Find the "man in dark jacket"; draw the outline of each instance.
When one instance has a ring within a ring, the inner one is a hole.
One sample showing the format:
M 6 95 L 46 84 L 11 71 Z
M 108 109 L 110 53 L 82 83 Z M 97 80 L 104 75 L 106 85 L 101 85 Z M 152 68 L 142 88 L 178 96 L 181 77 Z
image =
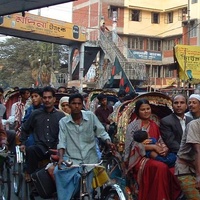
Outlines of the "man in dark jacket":
M 179 149 L 183 133 L 185 130 L 186 125 L 193 119 L 184 115 L 187 108 L 187 100 L 185 96 L 181 94 L 177 94 L 173 99 L 172 101 L 173 113 L 161 119 L 160 124 L 160 128 L 161 136 L 163 140 L 169 149 L 169 152 L 177 153 Z

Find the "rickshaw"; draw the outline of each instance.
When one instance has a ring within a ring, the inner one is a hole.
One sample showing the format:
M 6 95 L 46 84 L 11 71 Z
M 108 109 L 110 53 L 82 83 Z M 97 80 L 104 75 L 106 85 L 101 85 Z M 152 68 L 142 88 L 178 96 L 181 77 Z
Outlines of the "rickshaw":
M 95 112 L 95 111 L 98 106 L 98 101 L 97 96 L 101 93 L 105 94 L 107 96 L 107 100 L 109 105 L 113 105 L 118 101 L 117 92 L 116 92 L 112 90 L 94 89 L 96 90 L 91 91 L 89 94 L 88 99 L 87 106 L 90 111 Z
M 137 196 L 139 188 L 137 181 L 133 179 L 131 179 L 127 176 L 126 171 L 125 165 L 123 161 L 124 151 L 125 136 L 127 127 L 130 122 L 135 119 L 136 116 L 134 112 L 135 104 L 139 99 L 147 99 L 151 106 L 152 110 L 152 114 L 151 119 L 155 121 L 159 125 L 160 119 L 172 113 L 172 102 L 171 98 L 164 94 L 155 92 L 150 93 L 142 94 L 131 100 L 122 103 L 120 107 L 117 110 L 115 114 L 112 119 L 117 125 L 117 133 L 115 136 L 115 140 L 116 150 L 112 151 L 111 157 L 107 160 L 106 165 L 106 169 L 109 176 L 112 182 L 119 185 L 121 189 L 122 189 L 127 200 L 137 200 Z

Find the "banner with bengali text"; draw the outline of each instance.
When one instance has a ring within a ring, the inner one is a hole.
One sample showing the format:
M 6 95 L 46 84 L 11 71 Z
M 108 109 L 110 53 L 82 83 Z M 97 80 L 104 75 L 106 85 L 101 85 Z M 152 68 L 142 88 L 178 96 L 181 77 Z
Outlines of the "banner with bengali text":
M 0 27 L 5 28 L 14 29 L 20 31 L 29 32 L 37 34 L 45 35 L 70 40 L 82 42 L 86 42 L 86 29 L 83 27 L 67 22 L 49 18 L 41 16 L 28 13 L 26 13 L 24 17 L 23 17 L 21 13 L 17 13 L 11 15 L 1 16 L 0 21 Z
M 191 80 L 189 81 L 196 80 L 200 80 L 200 46 L 181 45 L 176 45 L 174 50 L 175 54 L 175 56 L 179 65 L 179 78 L 182 80 Z

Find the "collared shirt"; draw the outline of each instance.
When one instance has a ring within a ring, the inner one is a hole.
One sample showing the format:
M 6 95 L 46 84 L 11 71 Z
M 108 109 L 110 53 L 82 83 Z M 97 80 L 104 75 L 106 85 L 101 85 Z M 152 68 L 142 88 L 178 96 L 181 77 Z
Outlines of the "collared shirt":
M 93 112 L 89 111 L 82 111 L 81 110 L 83 119 L 80 125 L 76 124 L 72 118 L 71 115 L 65 117 L 60 120 L 59 125 L 59 143 L 57 147 L 59 149 L 63 148 L 64 149 L 67 156 L 68 157 L 73 160 L 73 164 L 78 164 L 82 162 L 87 163 L 96 163 L 98 162 L 98 158 L 96 148 L 96 137 L 100 138 L 105 141 L 106 139 L 110 139 L 109 135 L 108 134 L 105 130 L 103 126 Z
M 43 149 L 56 148 L 58 142 L 59 124 L 59 120 L 65 116 L 65 114 L 59 111 L 54 108 L 52 112 L 47 112 L 44 108 L 40 108 L 33 111 L 29 118 L 26 122 L 22 124 L 21 136 L 20 141 L 24 144 L 27 138 L 30 133 L 34 133 L 34 138 L 36 145 L 40 145 L 44 147 Z
M 184 132 L 186 127 L 186 116 L 185 116 L 182 118 L 176 115 L 176 116 L 179 120 L 184 134 Z

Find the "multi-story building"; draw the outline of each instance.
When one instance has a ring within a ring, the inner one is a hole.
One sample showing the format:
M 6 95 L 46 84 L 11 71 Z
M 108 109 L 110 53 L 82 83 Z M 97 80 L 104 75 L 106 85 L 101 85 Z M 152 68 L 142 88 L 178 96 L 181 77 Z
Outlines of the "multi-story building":
M 108 28 L 118 35 L 123 42 L 123 45 L 129 49 L 127 50 L 122 49 L 118 46 L 129 62 L 130 61 L 142 63 L 145 65 L 145 72 L 142 79 L 144 84 L 150 85 L 156 88 L 162 88 L 174 84 L 180 84 L 177 72 L 177 66 L 174 59 L 173 47 L 177 44 L 181 44 L 200 45 L 200 31 L 196 31 L 199 29 L 200 13 L 200 6 L 198 0 L 167 0 L 163 1 L 157 0 L 152 1 L 146 0 L 131 0 L 133 1 L 125 0 L 80 0 L 73 3 L 73 7 L 72 22 L 87 27 L 89 39 L 90 40 L 99 38 L 98 37 L 97 31 L 104 21 Z

